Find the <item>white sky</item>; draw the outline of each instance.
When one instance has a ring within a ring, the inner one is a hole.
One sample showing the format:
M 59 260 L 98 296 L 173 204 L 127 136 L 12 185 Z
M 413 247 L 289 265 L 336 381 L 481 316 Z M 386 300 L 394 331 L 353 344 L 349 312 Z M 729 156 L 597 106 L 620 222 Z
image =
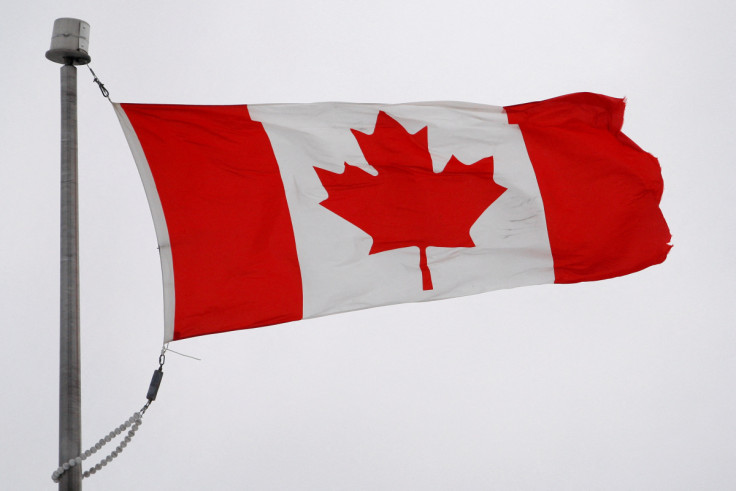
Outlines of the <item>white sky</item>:
M 138 434 L 122 455 L 85 483 L 85 490 L 572 490 L 736 490 L 736 271 L 734 198 L 736 5 L 721 1 L 560 1 L 508 2 L 455 0 L 451 2 L 385 1 L 53 1 L 6 2 L 0 26 L 0 44 L 6 53 L 0 88 L 5 95 L 1 125 L 0 261 L 1 393 L 0 488 L 17 490 L 56 489 L 50 478 L 58 459 L 59 66 L 44 59 L 56 17 L 78 17 L 90 23 L 92 65 L 116 101 L 209 104 L 324 101 L 397 102 L 450 99 L 508 106 L 582 90 L 629 97 L 625 133 L 659 158 L 666 184 L 662 207 L 673 233 L 674 247 L 666 263 L 624 278 L 579 285 L 530 287 L 420 305 L 396 306 L 173 343 L 172 348 L 204 359 L 199 362 L 169 354 L 162 387 Z M 153 224 L 138 173 L 113 111 L 82 66 L 79 77 L 82 320 L 83 442 L 85 449 L 142 406 L 162 340 L 161 276 Z

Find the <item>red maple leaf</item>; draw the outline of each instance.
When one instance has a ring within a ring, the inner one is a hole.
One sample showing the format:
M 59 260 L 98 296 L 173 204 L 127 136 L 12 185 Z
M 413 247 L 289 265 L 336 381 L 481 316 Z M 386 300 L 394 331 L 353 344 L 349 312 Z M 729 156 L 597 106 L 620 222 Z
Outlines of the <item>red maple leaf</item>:
M 434 173 L 428 146 L 427 126 L 412 135 L 389 115 L 382 111 L 378 115 L 373 135 L 351 129 L 366 159 L 378 173 L 377 177 L 345 162 L 345 170 L 341 174 L 314 167 L 329 197 L 320 204 L 372 236 L 373 242 L 369 254 L 413 246 L 419 247 L 423 290 L 433 289 L 426 253 L 427 247 L 475 247 L 469 232 L 478 218 L 506 189 L 493 181 L 493 157 L 486 157 L 470 165 L 463 164 L 453 155 L 441 173 Z

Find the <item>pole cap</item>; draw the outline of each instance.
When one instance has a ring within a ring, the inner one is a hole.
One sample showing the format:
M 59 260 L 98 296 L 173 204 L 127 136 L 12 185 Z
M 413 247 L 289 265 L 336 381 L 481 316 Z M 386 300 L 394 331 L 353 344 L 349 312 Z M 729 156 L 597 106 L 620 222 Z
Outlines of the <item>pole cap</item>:
M 88 53 L 89 37 L 90 27 L 88 23 L 78 19 L 70 18 L 58 18 L 54 23 L 50 49 L 45 54 L 46 58 L 54 62 L 62 64 L 84 65 L 89 63 L 92 60 Z

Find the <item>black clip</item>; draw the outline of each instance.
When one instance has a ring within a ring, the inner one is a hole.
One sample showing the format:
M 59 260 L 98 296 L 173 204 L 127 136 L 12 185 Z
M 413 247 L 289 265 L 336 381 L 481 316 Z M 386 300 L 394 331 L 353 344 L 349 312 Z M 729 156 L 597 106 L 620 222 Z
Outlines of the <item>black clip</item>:
M 163 366 L 165 362 L 165 347 L 161 353 L 159 357 L 159 368 L 154 371 L 149 387 L 148 391 L 147 396 L 148 401 L 151 402 L 155 400 L 163 377 Z
M 154 371 L 148 391 L 146 396 L 149 401 L 155 401 L 163 376 L 163 371 L 161 367 L 160 367 Z

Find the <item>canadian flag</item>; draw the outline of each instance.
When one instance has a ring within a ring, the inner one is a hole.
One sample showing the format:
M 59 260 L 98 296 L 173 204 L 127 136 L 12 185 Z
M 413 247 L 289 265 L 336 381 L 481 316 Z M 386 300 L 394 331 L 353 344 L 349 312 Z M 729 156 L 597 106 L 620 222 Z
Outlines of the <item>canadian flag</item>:
M 262 326 L 389 304 L 433 300 L 525 285 L 599 280 L 631 273 L 666 260 L 671 236 L 659 208 L 663 185 L 658 161 L 622 134 L 624 100 L 590 93 L 579 93 L 539 102 L 506 107 L 454 102 L 395 104 L 318 103 L 218 106 L 114 104 L 140 173 L 151 208 L 159 244 L 164 281 L 165 342 L 207 334 Z

